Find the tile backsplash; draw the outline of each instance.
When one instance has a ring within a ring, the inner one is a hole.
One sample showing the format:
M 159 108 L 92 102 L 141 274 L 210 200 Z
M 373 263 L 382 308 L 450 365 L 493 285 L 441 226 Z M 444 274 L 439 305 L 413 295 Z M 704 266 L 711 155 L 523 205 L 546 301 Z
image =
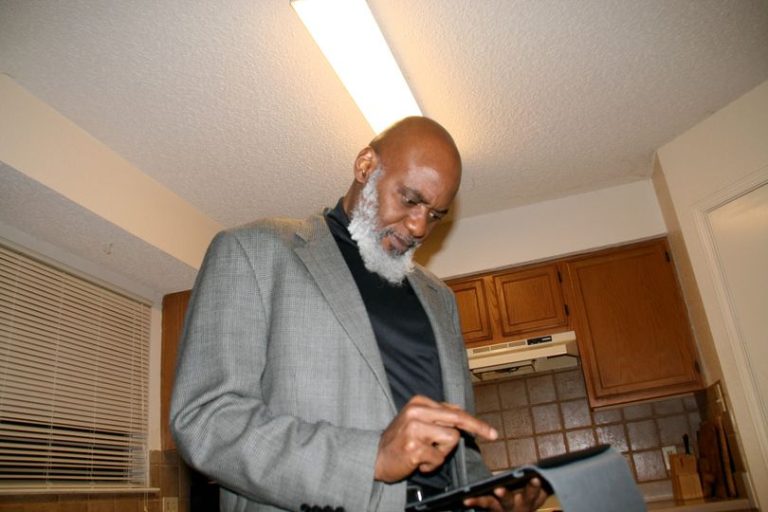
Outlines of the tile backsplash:
M 670 484 L 661 447 L 675 445 L 679 453 L 683 452 L 683 435 L 687 433 L 693 445 L 701 419 L 696 399 L 691 395 L 666 399 L 660 401 L 594 411 L 589 409 L 581 368 L 545 372 L 475 384 L 476 414 L 495 427 L 501 435 L 497 441 L 479 443 L 484 458 L 491 470 L 497 471 L 532 462 L 538 459 L 601 444 L 610 444 L 624 455 L 637 481 L 647 487 L 667 488 Z

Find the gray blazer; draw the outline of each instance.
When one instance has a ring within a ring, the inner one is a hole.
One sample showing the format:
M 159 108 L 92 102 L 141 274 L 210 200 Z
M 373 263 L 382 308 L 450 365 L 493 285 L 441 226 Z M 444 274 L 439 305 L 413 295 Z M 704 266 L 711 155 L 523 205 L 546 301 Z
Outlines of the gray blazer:
M 405 483 L 389 485 L 374 481 L 373 472 L 380 434 L 397 413 L 374 334 L 356 284 L 321 214 L 305 220 L 267 220 L 220 233 L 212 242 L 199 273 L 189 304 L 171 406 L 171 427 L 181 455 L 192 466 L 221 483 L 221 511 L 298 511 L 303 504 L 344 508 L 348 512 L 373 511 L 402 512 L 405 500 Z M 455 303 L 450 289 L 421 267 L 408 278 L 421 301 L 434 329 L 441 363 L 446 400 L 472 411 L 473 397 Z M 464 469 L 471 479 L 489 474 L 476 451 L 468 450 L 455 458 L 467 461 Z

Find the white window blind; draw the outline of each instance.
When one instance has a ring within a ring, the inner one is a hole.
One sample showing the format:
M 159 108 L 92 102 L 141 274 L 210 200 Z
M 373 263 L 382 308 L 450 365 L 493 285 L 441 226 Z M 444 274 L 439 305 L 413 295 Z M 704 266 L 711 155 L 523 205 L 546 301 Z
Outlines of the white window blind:
M 29 492 L 57 492 L 115 490 L 147 487 L 147 399 L 150 313 L 149 306 L 9 249 L 0 246 L 0 493 Z

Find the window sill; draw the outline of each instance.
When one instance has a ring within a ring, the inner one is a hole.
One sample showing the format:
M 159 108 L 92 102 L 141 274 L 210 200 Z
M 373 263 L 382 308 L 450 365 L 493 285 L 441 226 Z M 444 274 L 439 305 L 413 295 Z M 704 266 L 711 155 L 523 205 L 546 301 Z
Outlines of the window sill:
M 110 487 L 98 486 L 100 487 L 82 486 L 68 486 L 44 488 L 38 488 L 21 486 L 9 487 L 0 487 L 0 496 L 15 495 L 50 495 L 73 494 L 160 494 L 160 488 L 152 487 L 119 487 L 121 486 Z

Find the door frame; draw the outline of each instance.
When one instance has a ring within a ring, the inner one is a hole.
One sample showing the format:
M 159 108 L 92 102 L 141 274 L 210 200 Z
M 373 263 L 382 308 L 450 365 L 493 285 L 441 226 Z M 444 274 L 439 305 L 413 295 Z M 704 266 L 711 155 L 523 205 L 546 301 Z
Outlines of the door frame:
M 749 474 L 768 474 L 768 412 L 761 401 L 750 361 L 749 348 L 738 326 L 735 307 L 725 277 L 725 272 L 717 251 L 714 233 L 709 216 L 719 208 L 763 186 L 768 185 L 768 166 L 765 166 L 698 202 L 693 207 L 692 213 L 712 282 L 718 308 L 722 318 L 726 336 L 726 344 L 716 344 L 718 349 L 723 348 L 728 350 L 736 363 L 736 375 L 727 375 L 732 371 L 723 367 L 726 384 L 734 378 L 738 381 L 740 393 L 746 403 L 746 407 L 732 408 L 732 404 L 727 405 L 737 430 L 742 422 L 748 421 L 755 434 L 759 450 L 758 457 L 741 442 L 743 458 L 747 462 Z M 759 491 L 761 486 L 754 486 L 755 479 L 748 477 L 745 483 L 751 496 L 758 498 L 762 507 L 768 506 L 768 490 Z

